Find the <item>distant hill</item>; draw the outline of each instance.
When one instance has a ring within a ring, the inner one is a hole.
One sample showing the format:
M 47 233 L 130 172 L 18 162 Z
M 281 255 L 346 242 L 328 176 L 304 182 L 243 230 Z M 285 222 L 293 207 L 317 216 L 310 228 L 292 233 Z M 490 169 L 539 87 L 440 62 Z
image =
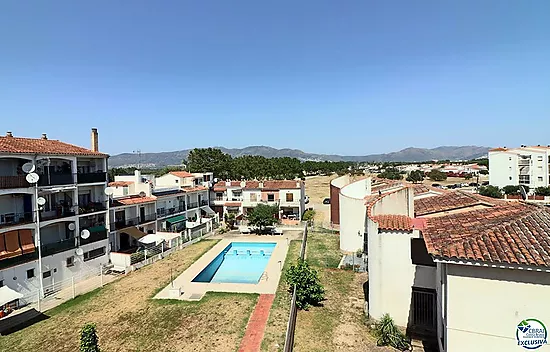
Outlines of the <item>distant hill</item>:
M 476 146 L 443 146 L 431 149 L 421 148 L 407 148 L 400 151 L 383 154 L 376 154 L 361 156 L 350 156 L 332 155 L 308 153 L 295 149 L 278 149 L 266 146 L 251 146 L 239 149 L 232 149 L 221 147 L 214 147 L 218 148 L 234 157 L 246 155 L 258 155 L 270 158 L 275 157 L 290 157 L 297 158 L 301 160 L 336 161 L 378 162 L 389 161 L 397 162 L 441 160 L 467 160 L 486 156 L 489 148 Z M 162 167 L 172 165 L 180 165 L 183 159 L 187 159 L 190 149 L 171 152 L 143 153 L 139 156 L 132 153 L 126 153 L 110 156 L 109 161 L 109 167 L 124 167 L 135 166 L 139 163 L 144 167 Z

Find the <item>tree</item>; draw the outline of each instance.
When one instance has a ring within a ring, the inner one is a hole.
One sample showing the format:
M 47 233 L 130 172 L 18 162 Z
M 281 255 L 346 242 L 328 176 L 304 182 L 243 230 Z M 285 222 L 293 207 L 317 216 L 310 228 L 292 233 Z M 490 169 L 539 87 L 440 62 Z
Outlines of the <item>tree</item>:
M 502 188 L 502 191 L 507 195 L 511 195 L 520 193 L 520 187 L 515 185 L 507 185 Z
M 407 181 L 415 183 L 422 182 L 424 179 L 424 174 L 422 171 L 418 170 L 415 170 L 410 172 L 406 179 Z
M 98 337 L 96 332 L 96 328 L 95 324 L 91 323 L 87 323 L 82 329 L 80 335 L 80 352 L 100 352 Z
M 535 190 L 535 194 L 539 196 L 550 196 L 550 187 L 537 187 Z
M 230 155 L 222 152 L 220 149 L 212 148 L 195 148 L 189 152 L 188 159 L 188 165 L 190 172 L 212 172 L 218 177 L 225 179 L 231 177 L 231 163 L 232 159 Z
M 306 261 L 302 259 L 298 259 L 297 265 L 292 265 L 286 270 L 285 277 L 286 282 L 289 286 L 289 292 L 293 292 L 294 284 L 296 287 L 296 304 L 299 309 L 307 310 L 311 305 L 315 306 L 324 300 L 324 289 L 319 279 L 317 272 L 313 269 L 311 269 Z
M 264 204 L 259 204 L 248 213 L 248 220 L 249 224 L 255 227 L 255 232 L 261 233 L 265 232 L 267 226 L 271 226 L 278 222 L 275 216 L 278 212 L 278 207 Z
M 433 181 L 443 181 L 447 179 L 447 175 L 446 173 L 436 169 L 432 169 L 428 174 L 428 177 Z
M 488 175 L 489 173 L 489 171 L 487 170 L 480 170 L 479 173 L 481 175 Z
M 236 215 L 233 213 L 226 213 L 225 216 L 225 222 L 227 225 L 229 229 L 233 229 L 235 224 L 236 219 Z
M 402 175 L 398 169 L 391 167 L 387 167 L 389 168 L 385 168 L 383 172 L 378 175 L 379 178 L 381 178 L 393 180 L 401 180 L 403 176 Z
M 468 173 L 467 172 L 464 176 L 465 180 L 469 180 L 472 179 L 472 174 Z
M 309 225 L 311 225 L 314 219 L 315 215 L 315 210 L 311 209 L 307 210 L 306 210 L 303 215 L 302 218 L 303 221 L 307 221 Z
M 496 186 L 489 185 L 487 186 L 483 186 L 479 187 L 479 194 L 485 196 L 495 198 L 502 198 L 502 192 L 500 188 Z

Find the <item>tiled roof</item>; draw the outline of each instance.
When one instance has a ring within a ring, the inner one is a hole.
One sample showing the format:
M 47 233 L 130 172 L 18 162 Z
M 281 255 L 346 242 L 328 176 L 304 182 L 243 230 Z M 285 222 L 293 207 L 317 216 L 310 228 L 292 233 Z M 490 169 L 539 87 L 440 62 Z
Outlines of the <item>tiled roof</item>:
M 169 197 L 174 197 L 181 196 L 185 194 L 185 192 L 181 191 L 176 191 L 174 192 L 169 192 L 162 194 L 160 194 L 154 193 L 154 196 L 158 198 Z
M 240 207 L 242 203 L 240 202 L 227 202 L 223 205 L 227 206 L 232 207 Z
M 446 192 L 440 195 L 417 199 L 414 200 L 414 208 L 416 216 L 420 216 L 458 209 L 470 207 L 478 205 L 483 205 L 492 206 L 500 201 L 492 198 L 488 198 L 475 194 L 471 194 L 459 191 L 455 191 L 453 192 Z
M 491 208 L 477 210 L 426 219 L 427 223 L 426 229 L 422 231 L 428 251 L 433 256 L 441 258 L 470 260 L 486 262 L 550 267 L 550 209 L 523 203 L 504 203 Z
M 88 149 L 56 140 L 13 137 L 0 136 L 0 153 L 19 154 L 36 154 L 59 155 L 95 156 L 106 157 L 109 155 L 98 152 L 94 152 Z
M 393 188 L 404 184 L 401 180 L 375 179 L 373 183 L 372 182 L 371 191 L 372 193 L 384 190 L 385 189 Z
M 116 182 L 111 182 L 110 181 L 109 186 L 113 187 L 117 187 L 128 186 L 135 183 L 132 181 L 114 181 Z
M 423 184 L 419 183 L 417 184 L 412 184 L 412 186 L 414 190 L 414 195 L 416 196 L 422 194 L 433 192 L 439 193 L 440 194 L 446 192 L 446 190 L 438 188 Z
M 496 151 L 506 151 L 507 149 L 508 148 L 498 147 L 496 148 L 489 149 L 489 152 Z
M 192 192 L 208 190 L 209 189 L 203 186 L 196 186 L 194 187 L 187 187 L 180 189 L 184 192 L 188 193 Z
M 246 181 L 245 186 L 244 188 L 249 189 L 255 189 L 259 188 L 259 181 Z
M 133 196 L 129 196 L 131 197 L 122 198 L 118 198 L 113 200 L 115 206 L 128 205 L 132 205 L 145 203 L 152 202 L 156 200 L 156 197 L 149 197 Z
M 194 177 L 193 174 L 190 173 L 185 171 L 172 171 L 168 173 L 177 177 L 184 178 L 190 177 Z
M 266 189 L 280 190 L 283 189 L 300 189 L 302 181 L 290 180 L 267 180 L 263 182 L 263 187 Z
M 227 188 L 226 181 L 220 181 L 213 185 L 213 187 L 214 191 L 221 192 L 227 190 Z M 239 181 L 230 181 L 230 187 L 240 187 L 241 182 Z
M 379 229 L 398 231 L 412 231 L 413 227 L 412 219 L 408 216 L 404 215 L 378 215 L 370 218 L 377 223 Z

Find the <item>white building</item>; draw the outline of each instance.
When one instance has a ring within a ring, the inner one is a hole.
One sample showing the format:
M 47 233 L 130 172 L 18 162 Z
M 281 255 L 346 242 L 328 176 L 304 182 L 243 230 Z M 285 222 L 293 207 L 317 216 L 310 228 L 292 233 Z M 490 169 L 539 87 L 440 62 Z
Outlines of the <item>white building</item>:
M 501 187 L 509 185 L 522 185 L 529 186 L 531 191 L 538 187 L 548 187 L 550 170 L 549 166 L 550 162 L 550 147 L 538 146 L 526 147 L 528 146 L 522 146 L 518 148 L 496 148 L 489 150 L 489 181 L 490 185 Z
M 0 286 L 7 286 L 24 294 L 39 291 L 38 244 L 36 213 L 35 187 L 26 181 L 22 165 L 26 163 L 32 163 L 39 178 L 37 185 L 38 196 L 46 199 L 46 203 L 39 211 L 43 282 L 46 295 L 54 283 L 69 279 L 73 276 L 84 271 L 91 271 L 108 262 L 109 243 L 106 228 L 106 197 L 103 192 L 106 186 L 107 155 L 99 152 L 97 129 L 92 129 L 92 148 L 87 149 L 55 140 L 50 140 L 44 133 L 40 139 L 14 137 L 10 132 L 0 138 Z M 86 239 L 80 238 L 79 234 L 86 229 L 92 234 Z M 76 254 L 76 248 L 81 248 L 83 252 L 82 257 Z

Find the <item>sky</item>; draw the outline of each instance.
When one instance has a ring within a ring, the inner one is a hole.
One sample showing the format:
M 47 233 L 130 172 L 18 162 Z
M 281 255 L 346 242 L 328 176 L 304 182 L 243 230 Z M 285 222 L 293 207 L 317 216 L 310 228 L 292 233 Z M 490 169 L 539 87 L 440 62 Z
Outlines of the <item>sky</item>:
M 430 148 L 445 145 L 518 146 L 522 144 L 550 144 L 550 1 L 470 0 L 453 1 L 333 0 L 132 1 L 4 0 L 0 4 L 0 135 L 11 130 L 15 136 L 38 137 L 44 132 L 51 138 L 89 147 L 90 128 L 99 128 L 100 149 L 111 154 L 136 151 L 153 152 L 212 146 L 238 147 L 266 145 L 278 148 L 294 148 L 315 153 L 358 155 L 396 151 L 410 146 Z

